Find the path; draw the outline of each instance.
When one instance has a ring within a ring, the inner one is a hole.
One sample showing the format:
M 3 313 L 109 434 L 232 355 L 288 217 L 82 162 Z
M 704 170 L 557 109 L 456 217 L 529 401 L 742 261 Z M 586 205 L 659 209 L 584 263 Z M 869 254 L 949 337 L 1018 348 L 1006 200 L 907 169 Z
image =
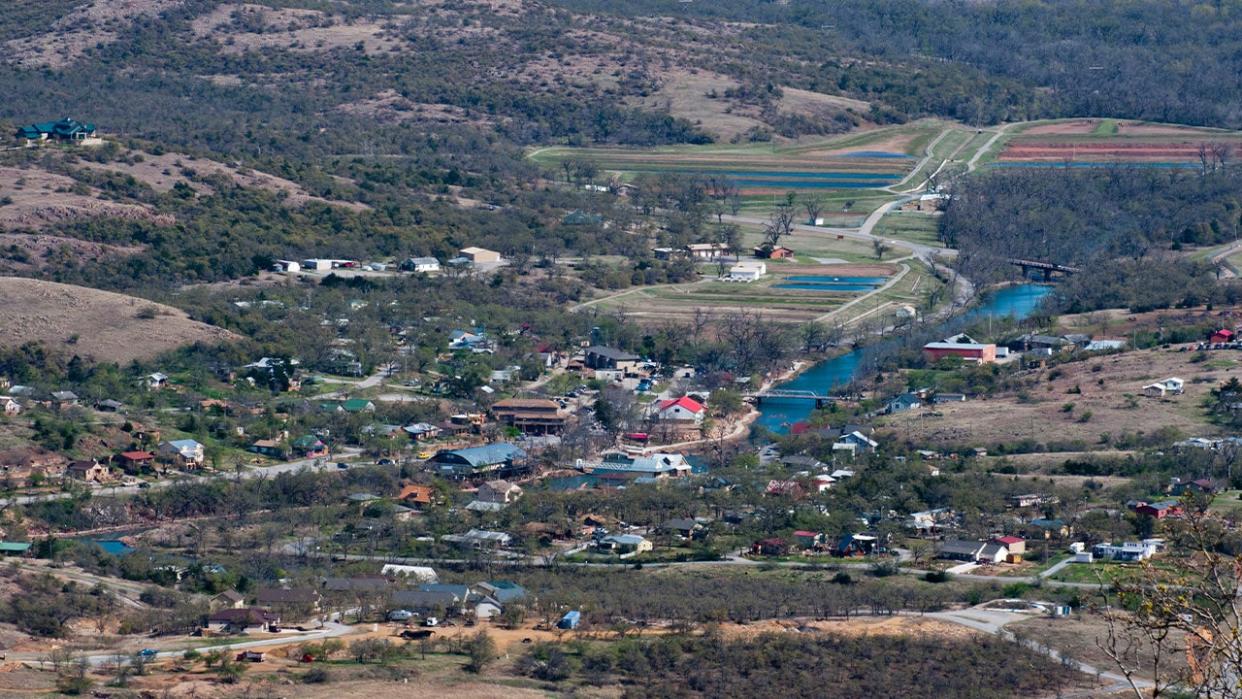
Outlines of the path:
M 945 128 L 926 147 L 924 156 L 905 177 L 893 184 L 883 188 L 883 190 L 896 193 L 896 188 L 903 185 L 921 171 L 933 156 L 935 148 L 944 137 L 954 130 L 953 128 Z
M 355 457 L 361 453 L 361 449 L 346 447 L 334 456 L 299 460 L 249 468 L 243 471 L 226 473 L 220 472 L 195 478 L 168 478 L 152 482 L 145 482 L 145 488 L 138 485 L 121 486 L 90 490 L 92 496 L 112 496 L 135 495 L 147 489 L 160 489 L 183 483 L 189 483 L 212 479 L 248 480 L 255 478 L 276 476 L 283 473 L 296 472 L 303 470 L 320 471 L 336 469 L 337 460 Z M 38 502 L 47 502 L 76 497 L 78 493 L 72 492 L 58 492 L 58 493 L 18 496 L 0 499 L 0 507 L 16 504 L 28 504 Z
M 1005 135 L 1009 128 L 1014 127 L 1014 123 L 1002 124 L 997 128 L 992 137 L 979 148 L 967 163 L 967 171 L 972 172 L 977 168 L 979 159 L 988 152 L 999 139 Z
M 716 281 L 715 277 L 710 277 L 691 282 L 685 282 L 669 284 L 633 287 L 633 288 L 587 301 L 570 307 L 568 312 L 576 312 L 582 309 L 590 307 L 603 302 L 612 300 L 640 292 L 664 288 L 675 288 Z
M 957 624 L 999 637 L 1005 640 L 1016 643 L 1032 651 L 1042 654 L 1059 663 L 1068 662 L 1074 668 L 1086 674 L 1110 681 L 1112 684 L 1099 691 L 1110 693 L 1131 690 L 1131 685 L 1123 675 L 1092 666 L 1075 659 L 1066 660 L 1058 650 L 1032 640 L 1020 640 L 1004 627 L 1013 622 L 1032 618 L 1032 614 L 989 609 L 984 608 L 986 604 L 962 610 L 928 613 L 928 617 Z M 1135 677 L 1135 682 L 1142 690 L 1154 686 L 1150 681 Z
M 840 313 L 889 289 L 902 280 L 910 271 L 910 267 L 902 261 L 900 271 L 894 275 L 883 285 L 842 305 L 835 309 L 815 318 L 812 322 L 825 322 Z M 864 314 L 852 318 L 849 322 L 858 321 Z M 868 314 L 878 309 L 871 309 Z

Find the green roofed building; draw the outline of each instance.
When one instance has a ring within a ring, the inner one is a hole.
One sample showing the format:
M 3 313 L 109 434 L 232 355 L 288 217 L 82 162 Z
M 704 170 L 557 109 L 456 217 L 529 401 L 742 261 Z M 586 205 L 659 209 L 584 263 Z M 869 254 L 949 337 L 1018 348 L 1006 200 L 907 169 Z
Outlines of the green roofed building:
M 375 407 L 374 403 L 368 400 L 359 398 L 355 398 L 344 401 L 341 405 L 343 409 L 347 412 L 355 413 L 367 411 L 374 411 Z
M 28 145 L 49 140 L 80 143 L 97 142 L 96 129 L 95 125 L 91 123 L 83 123 L 71 118 L 65 118 L 58 121 L 30 124 L 19 128 L 16 135 L 19 140 L 24 140 Z
M 33 545 L 29 542 L 14 542 L 0 541 L 0 555 L 21 555 L 27 553 Z

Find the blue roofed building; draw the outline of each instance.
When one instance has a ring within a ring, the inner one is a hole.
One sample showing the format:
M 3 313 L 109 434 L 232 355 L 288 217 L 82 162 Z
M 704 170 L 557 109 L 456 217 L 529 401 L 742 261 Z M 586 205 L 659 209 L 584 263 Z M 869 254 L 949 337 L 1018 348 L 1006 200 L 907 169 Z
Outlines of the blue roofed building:
M 460 479 L 483 475 L 501 474 L 516 471 L 527 455 L 525 451 L 510 443 L 500 442 L 482 446 L 438 451 L 428 462 L 431 468 L 442 477 Z

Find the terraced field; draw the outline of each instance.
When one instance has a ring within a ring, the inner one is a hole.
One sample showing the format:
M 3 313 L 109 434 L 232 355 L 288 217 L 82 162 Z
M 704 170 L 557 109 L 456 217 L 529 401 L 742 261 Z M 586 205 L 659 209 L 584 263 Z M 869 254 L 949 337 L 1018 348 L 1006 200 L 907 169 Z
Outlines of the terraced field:
M 791 191 L 810 191 L 821 192 L 881 189 L 899 182 L 916 167 L 927 145 L 942 129 L 936 122 L 873 130 L 831 139 L 806 143 L 693 146 L 639 150 L 615 148 L 547 148 L 534 152 L 531 158 L 550 166 L 569 158 L 584 158 L 595 161 L 600 169 L 627 180 L 641 173 L 697 173 L 723 175 L 735 180 L 745 197 L 768 197 Z
M 1079 119 L 1050 122 L 1039 122 L 1020 127 L 1006 143 L 993 164 L 997 167 L 1074 167 L 1079 168 L 1125 166 L 1130 167 L 1180 169 L 1196 169 L 1202 166 L 1201 154 L 1203 146 L 1224 145 L 1236 152 L 1242 145 L 1242 134 L 1236 132 L 1162 124 L 1108 120 Z

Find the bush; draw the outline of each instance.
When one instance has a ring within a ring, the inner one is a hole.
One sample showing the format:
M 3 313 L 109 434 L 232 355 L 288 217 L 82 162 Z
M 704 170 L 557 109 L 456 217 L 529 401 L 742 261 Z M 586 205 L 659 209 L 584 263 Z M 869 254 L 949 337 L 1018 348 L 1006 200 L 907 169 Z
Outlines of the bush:
M 924 576 L 923 580 L 930 583 L 944 583 L 950 581 L 952 577 L 951 574 L 945 571 L 930 571 Z
M 301 681 L 306 684 L 325 684 L 331 681 L 331 677 L 329 673 L 325 668 L 320 667 L 316 667 L 309 670 L 300 677 Z

